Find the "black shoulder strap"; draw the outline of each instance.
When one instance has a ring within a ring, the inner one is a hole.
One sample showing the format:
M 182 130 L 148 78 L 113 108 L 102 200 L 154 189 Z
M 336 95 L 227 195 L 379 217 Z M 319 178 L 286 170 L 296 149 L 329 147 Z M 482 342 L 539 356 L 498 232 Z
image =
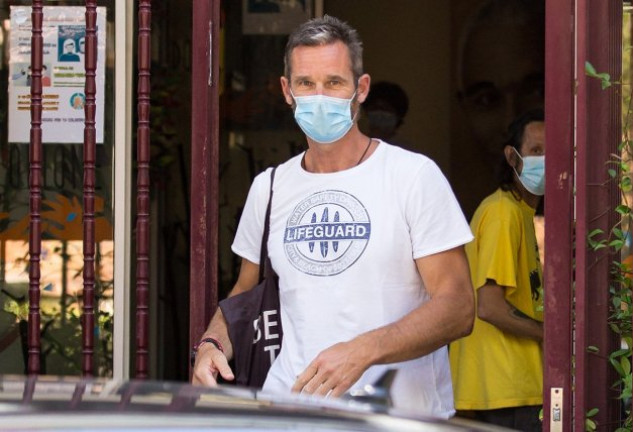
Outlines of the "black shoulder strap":
M 272 170 L 271 175 L 269 198 L 266 211 L 265 218 L 260 255 L 259 272 L 259 282 L 263 281 L 265 267 L 267 264 L 268 253 L 267 250 L 267 244 L 269 236 L 270 224 L 271 205 L 273 196 L 273 186 L 276 168 L 275 166 Z

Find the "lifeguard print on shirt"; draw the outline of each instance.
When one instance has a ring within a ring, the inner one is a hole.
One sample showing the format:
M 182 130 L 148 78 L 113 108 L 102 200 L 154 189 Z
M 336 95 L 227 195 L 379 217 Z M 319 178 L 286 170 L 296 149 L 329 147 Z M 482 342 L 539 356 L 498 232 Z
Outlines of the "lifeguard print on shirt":
M 304 273 L 316 276 L 329 276 L 342 273 L 356 262 L 364 252 L 370 238 L 371 226 L 369 215 L 360 201 L 350 194 L 336 190 L 328 190 L 315 193 L 299 203 L 289 217 L 284 235 L 284 245 L 286 256 L 295 268 Z

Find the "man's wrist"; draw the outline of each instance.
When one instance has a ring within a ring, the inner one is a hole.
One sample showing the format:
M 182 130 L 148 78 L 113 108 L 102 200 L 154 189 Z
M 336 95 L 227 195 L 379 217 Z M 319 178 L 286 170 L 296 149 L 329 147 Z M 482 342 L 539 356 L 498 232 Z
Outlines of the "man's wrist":
M 212 345 L 221 352 L 224 353 L 224 348 L 220 342 L 216 339 L 211 337 L 204 337 L 196 344 L 192 348 L 190 356 L 191 365 L 193 366 L 195 363 L 196 356 L 199 349 L 202 345 L 206 344 L 210 344 Z
M 353 347 L 354 347 L 352 351 L 358 355 L 358 359 L 363 363 L 365 370 L 374 365 L 379 364 L 383 354 L 380 350 L 380 346 L 376 342 L 376 336 L 374 332 L 364 333 L 358 336 L 350 341 Z

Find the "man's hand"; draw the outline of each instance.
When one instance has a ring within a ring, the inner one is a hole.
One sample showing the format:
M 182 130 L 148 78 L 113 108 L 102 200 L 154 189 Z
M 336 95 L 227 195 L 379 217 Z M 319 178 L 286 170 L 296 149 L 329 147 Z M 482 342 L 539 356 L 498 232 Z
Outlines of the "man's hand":
M 217 384 L 218 373 L 224 380 L 231 381 L 234 379 L 234 375 L 228 364 L 228 361 L 224 353 L 223 353 L 212 344 L 208 343 L 202 345 L 198 350 L 193 370 L 192 385 L 215 387 Z
M 369 366 L 367 362 L 368 356 L 363 354 L 368 351 L 354 341 L 339 343 L 321 352 L 298 377 L 292 388 L 292 392 L 338 397 L 344 394 L 361 376 Z
M 232 358 L 233 354 L 233 349 L 228 334 L 227 324 L 220 308 L 218 308 L 213 316 L 206 332 L 202 335 L 201 340 L 206 337 L 210 337 L 219 341 L 225 352 L 220 351 L 213 343 L 203 343 L 198 349 L 192 375 L 192 384 L 200 386 L 217 386 L 218 375 L 228 381 L 234 380 L 234 375 L 228 364 L 228 359 Z M 229 294 L 229 296 L 235 295 L 250 290 L 257 284 L 259 276 L 259 266 L 243 258 L 237 282 Z
M 443 252 L 416 259 L 416 265 L 431 298 L 397 321 L 362 334 L 348 342 L 339 343 L 321 352 L 297 378 L 291 391 L 322 395 L 341 396 L 353 385 L 371 365 L 401 362 L 424 356 L 457 339 L 471 333 L 474 317 L 474 295 L 467 261 L 463 245 Z

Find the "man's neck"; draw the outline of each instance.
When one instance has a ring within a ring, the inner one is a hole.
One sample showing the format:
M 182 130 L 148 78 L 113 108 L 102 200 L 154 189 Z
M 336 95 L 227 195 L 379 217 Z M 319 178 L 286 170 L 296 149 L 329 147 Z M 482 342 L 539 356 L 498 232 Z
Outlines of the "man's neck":
M 375 147 L 375 143 L 370 143 L 368 137 L 361 132 L 355 127 L 339 141 L 329 144 L 321 144 L 308 140 L 309 149 L 307 150 L 303 161 L 305 170 L 312 173 L 332 173 L 350 169 L 366 159 Z
M 541 196 L 535 195 L 530 192 L 522 185 L 520 181 L 515 177 L 515 186 L 521 196 L 521 199 L 532 208 L 535 209 L 537 208 L 542 198 Z

